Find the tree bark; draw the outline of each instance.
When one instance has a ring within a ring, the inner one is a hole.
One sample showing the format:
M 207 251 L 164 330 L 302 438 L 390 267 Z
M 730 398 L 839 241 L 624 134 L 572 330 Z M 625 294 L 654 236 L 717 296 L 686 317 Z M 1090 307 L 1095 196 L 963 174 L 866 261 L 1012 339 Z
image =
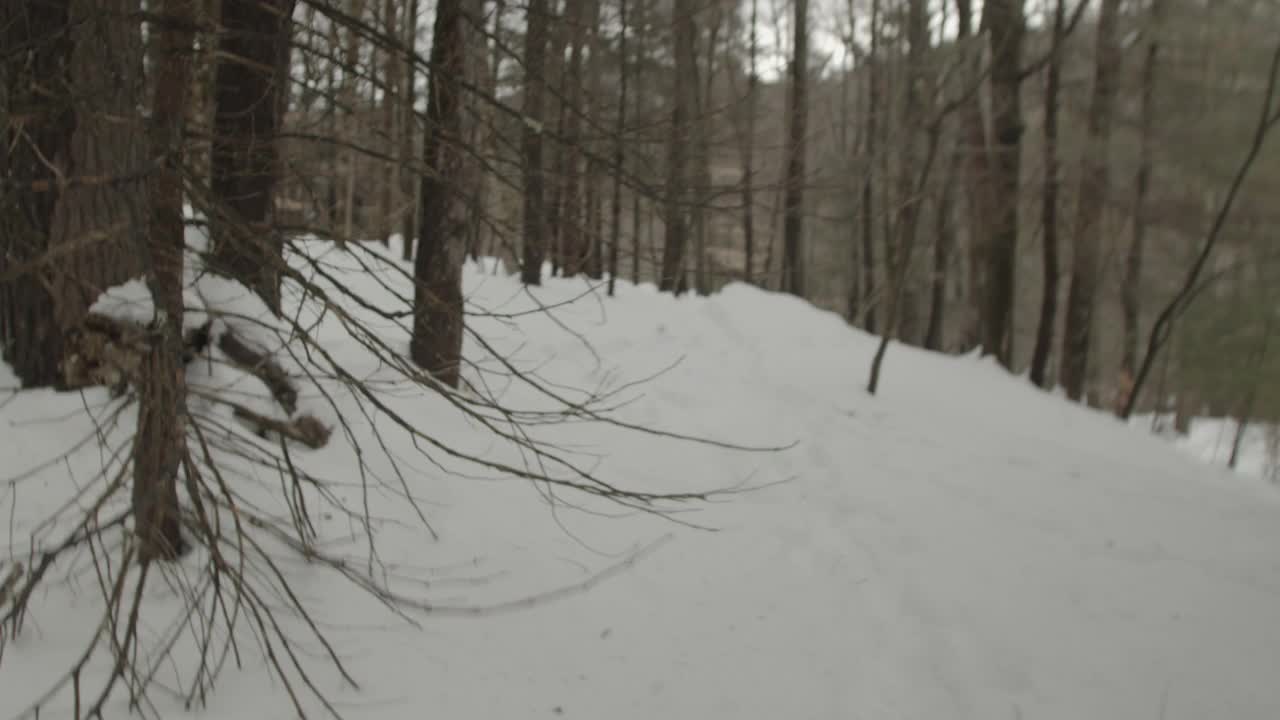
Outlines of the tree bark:
M 667 176 L 665 199 L 665 234 L 659 288 L 663 291 L 679 293 L 683 284 L 685 254 L 688 243 L 688 153 L 697 80 L 696 31 L 695 13 L 699 4 L 694 0 L 674 0 L 672 14 L 675 63 L 673 77 L 673 97 L 670 133 L 668 141 Z
M 749 70 L 746 103 L 746 128 L 742 145 L 742 196 L 743 208 L 742 225 L 745 247 L 744 270 L 744 280 L 748 283 L 755 283 L 754 261 L 754 251 L 755 247 L 754 226 L 755 203 L 754 194 L 754 155 L 756 140 L 756 126 L 759 101 L 759 77 L 757 65 L 758 57 L 758 0 L 751 0 L 749 60 Z
M 1146 31 L 1148 37 L 1142 72 L 1142 87 L 1141 91 L 1139 167 L 1136 173 L 1132 240 L 1126 257 L 1124 281 L 1122 285 L 1123 319 L 1123 350 L 1121 368 L 1122 376 L 1131 382 L 1137 370 L 1139 346 L 1141 281 L 1147 229 L 1147 205 L 1152 169 L 1155 82 L 1160 43 L 1160 15 L 1162 0 L 1151 0 Z
M 546 54 L 549 20 L 546 0 L 529 0 L 526 18 L 527 29 L 524 50 L 525 80 L 523 106 L 524 123 L 522 144 L 524 184 L 523 191 L 523 258 L 521 274 L 523 282 L 528 285 L 540 285 L 541 271 L 546 255 L 546 211 L 544 206 L 543 159 L 543 130 L 546 120 L 543 101 L 546 84 Z
M 410 0 L 405 23 L 406 44 L 404 97 L 402 103 L 401 152 L 403 157 L 407 159 L 413 156 L 415 146 L 414 141 L 418 125 L 415 111 L 416 97 L 416 49 L 419 0 Z M 402 260 L 409 261 L 413 259 L 416 234 L 418 202 L 409 202 L 408 198 L 417 196 L 412 187 L 412 173 L 407 172 L 402 174 L 402 192 L 406 200 L 401 219 L 403 240 L 402 251 Z
M 1078 401 L 1084 396 L 1100 265 L 1102 222 L 1108 190 L 1108 148 L 1121 54 L 1117 28 L 1120 0 L 1103 0 L 1099 17 L 1094 84 L 1087 125 L 1087 141 L 1075 229 L 1076 234 L 1071 283 L 1067 300 L 1061 382 L 1069 398 Z
M 611 208 L 611 240 L 609 249 L 607 294 L 611 297 L 615 294 L 618 271 L 619 249 L 621 242 L 622 178 L 625 170 L 625 134 L 627 122 L 628 83 L 630 72 L 627 50 L 628 18 L 628 0 L 620 0 L 619 61 L 619 92 L 613 151 L 615 171 L 613 181 Z M 639 227 L 633 223 L 633 228 Z
M 129 0 L 10 0 L 0 4 L 0 48 L 30 48 L 30 52 L 0 54 L 0 175 L 12 189 L 0 194 L 0 254 L 7 270 L 18 269 L 20 274 L 0 281 L 0 348 L 21 382 L 28 387 L 58 384 L 64 334 L 82 321 L 93 302 L 106 289 L 138 274 L 141 266 L 132 250 L 138 234 L 145 232 L 145 132 L 140 124 L 120 122 L 120 118 L 135 118 L 142 93 L 140 33 L 123 18 L 136 9 Z
M 1038 387 L 1044 387 L 1048 378 L 1047 368 L 1053 346 L 1060 278 L 1058 256 L 1058 197 L 1060 182 L 1060 169 L 1057 150 L 1059 131 L 1058 124 L 1063 45 L 1065 40 L 1065 0 L 1057 0 L 1055 8 L 1050 53 L 1048 61 L 1044 108 L 1044 182 L 1042 194 L 1043 288 L 1038 327 L 1029 373 L 1029 380 Z
M 150 177 L 150 220 L 146 238 L 137 248 L 146 266 L 147 281 L 156 310 L 150 331 L 151 337 L 140 371 L 138 428 L 133 445 L 133 514 L 141 561 L 174 560 L 184 552 L 176 478 L 185 452 L 186 394 L 183 331 L 184 222 L 183 217 L 183 128 L 192 76 L 193 33 L 183 27 L 190 27 L 190 4 L 184 0 L 161 0 L 159 11 L 166 21 L 154 26 L 156 41 L 156 77 L 150 126 L 151 150 L 158 159 Z
M 294 0 L 222 0 L 222 29 L 215 83 L 216 102 L 212 158 L 212 196 L 217 204 L 212 219 L 210 268 L 237 280 L 256 293 L 273 312 L 280 313 L 283 236 L 275 226 L 273 201 L 280 174 L 276 138 L 282 119 L 282 94 L 287 92 L 288 77 L 280 74 L 289 50 Z
M 987 0 L 983 8 L 983 23 L 988 30 L 992 62 L 991 89 L 994 142 L 990 164 L 992 186 L 990 190 L 994 195 L 992 233 L 987 247 L 983 331 L 984 353 L 995 356 L 1000 364 L 1007 368 L 1012 366 L 1012 326 L 1019 212 L 1019 174 L 1023 125 L 1020 106 L 1021 59 L 1024 31 L 1022 0 Z
M 466 200 L 454 188 L 466 188 L 467 164 L 461 142 L 463 135 L 463 105 L 462 88 L 467 54 L 463 0 L 442 0 L 437 4 L 430 61 L 431 70 L 422 165 L 428 170 L 422 179 L 420 191 L 421 216 L 419 248 L 415 263 L 414 319 L 410 350 L 413 361 L 453 388 L 459 385 L 463 331 L 463 305 L 461 273 L 465 255 L 469 210 Z
M 808 21 L 808 0 L 795 0 L 793 22 L 793 55 L 791 65 L 791 84 L 787 152 L 788 164 L 784 206 L 783 242 L 784 246 L 781 290 L 802 297 L 806 294 L 806 278 L 803 240 L 804 228 L 804 187 L 806 175 Z

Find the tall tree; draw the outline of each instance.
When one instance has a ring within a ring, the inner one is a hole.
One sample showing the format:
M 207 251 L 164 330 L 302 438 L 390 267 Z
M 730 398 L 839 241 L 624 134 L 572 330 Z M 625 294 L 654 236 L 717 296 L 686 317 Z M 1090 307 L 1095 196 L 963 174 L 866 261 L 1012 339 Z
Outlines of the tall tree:
M 149 342 L 140 369 L 138 428 L 133 445 L 132 505 L 141 561 L 174 559 L 184 551 L 177 487 L 178 472 L 185 452 L 186 396 L 183 331 L 183 298 L 184 230 L 183 209 L 184 121 L 192 80 L 193 39 L 190 4 L 187 0 L 160 0 L 161 21 L 153 25 L 156 41 L 154 96 L 150 121 L 151 152 L 157 159 L 149 179 L 150 202 L 149 225 L 139 249 L 144 260 L 147 281 L 156 311 Z
M 673 86 L 671 120 L 667 148 L 667 178 L 665 192 L 665 235 L 659 284 L 660 290 L 677 292 L 682 288 L 688 237 L 688 153 L 693 126 L 692 111 L 697 90 L 696 14 L 699 3 L 695 0 L 674 0 L 672 7 L 672 22 L 675 63 L 673 70 Z
M 547 0 L 529 0 L 527 11 L 524 56 L 525 67 L 523 105 L 524 123 L 522 145 L 523 198 L 522 281 L 526 284 L 538 286 L 541 282 L 541 269 L 546 256 L 546 213 L 544 205 L 543 158 L 543 130 L 546 120 L 543 101 L 546 85 L 546 66 L 545 57 L 548 39 L 549 23 Z
M 618 270 L 619 248 L 621 242 L 622 180 L 625 170 L 625 135 L 627 124 L 628 83 L 630 72 L 630 65 L 627 48 L 628 24 L 628 0 L 620 0 L 619 15 L 618 57 L 619 61 L 619 89 L 613 151 L 614 173 L 611 206 L 611 239 L 609 249 L 607 294 L 612 297 L 615 293 Z
M 410 0 L 404 24 L 406 53 L 405 54 L 405 74 L 404 94 L 401 105 L 403 115 L 401 130 L 401 155 L 406 159 L 412 157 L 415 149 L 414 139 L 417 133 L 416 96 L 416 49 L 419 0 Z M 406 172 L 401 174 L 403 195 L 406 199 L 401 219 L 403 241 L 402 258 L 406 261 L 412 260 L 416 233 L 417 203 L 407 199 L 415 196 L 412 185 L 413 173 Z
M 1160 18 L 1163 0 L 1150 0 L 1146 31 L 1146 49 L 1143 63 L 1139 128 L 1140 138 L 1138 167 L 1135 179 L 1132 240 L 1126 257 L 1124 281 L 1122 285 L 1123 317 L 1122 382 L 1130 383 L 1137 369 L 1139 347 L 1140 291 L 1148 221 L 1148 199 L 1152 169 L 1154 122 L 1154 101 L 1157 65 L 1160 46 Z
M 136 10 L 136 2 L 121 0 L 79 3 L 68 0 L 8 0 L 0 4 L 0 47 L 29 49 L 22 52 L 0 52 L 0 179 L 0 258 L 0 349 L 24 386 L 57 385 L 65 333 L 77 326 L 103 290 L 136 275 L 140 267 L 131 239 L 144 222 L 145 133 L 140 126 L 119 121 L 134 116 L 143 96 L 138 26 L 123 20 Z
M 755 280 L 754 261 L 755 240 L 754 157 L 756 139 L 756 127 L 759 102 L 758 43 L 758 0 L 751 0 L 749 39 L 749 65 L 745 103 L 746 116 L 742 142 L 742 176 L 741 180 L 743 211 L 742 228 L 744 239 L 744 280 L 752 284 Z
M 209 266 L 216 271 L 239 280 L 261 297 L 272 311 L 279 313 L 283 237 L 274 220 L 273 203 L 279 176 L 277 137 L 282 120 L 283 94 L 288 92 L 286 70 L 291 36 L 291 18 L 295 0 L 222 0 L 219 61 L 215 73 L 215 106 L 211 192 L 216 205 L 211 229 L 212 253 Z
M 1042 228 L 1043 286 L 1040 314 L 1029 374 L 1030 381 L 1041 388 L 1046 384 L 1048 363 L 1052 350 L 1057 310 L 1060 277 L 1058 258 L 1058 197 L 1060 182 L 1060 169 L 1058 157 L 1059 123 L 1059 102 L 1066 24 L 1065 0 L 1056 0 L 1047 68 L 1044 105 L 1043 180 L 1041 219 Z
M 1108 169 L 1110 130 L 1120 64 L 1122 59 L 1118 33 L 1119 0 L 1102 0 L 1098 24 L 1093 88 L 1087 120 L 1087 139 L 1076 218 L 1072 274 L 1066 309 L 1063 356 L 1060 379 L 1069 398 L 1079 400 L 1084 394 L 1090 352 L 1100 265 L 1102 222 L 1109 190 Z
M 386 39 L 391 43 L 383 52 L 383 94 L 381 100 L 383 145 L 388 157 L 394 157 L 398 144 L 396 140 L 396 111 L 400 102 L 402 59 L 396 49 L 399 39 L 397 16 L 397 3 L 393 0 L 384 0 L 382 11 L 382 29 Z M 379 218 L 380 239 L 384 245 L 388 245 L 396 222 L 396 193 L 400 185 L 399 173 L 401 165 L 393 160 L 385 163 Z
M 1012 318 L 1018 230 L 1019 178 L 1023 124 L 1020 105 L 1021 58 L 1025 25 L 1022 0 L 988 0 L 984 3 L 982 21 L 988 33 L 991 61 L 991 105 L 994 142 L 989 163 L 991 186 L 988 190 L 994 199 L 991 231 L 986 250 L 986 265 L 984 315 L 982 323 L 984 353 L 995 356 L 1002 365 L 1010 368 L 1012 359 Z
M 465 256 L 469 210 L 467 201 L 456 188 L 466 188 L 467 162 L 461 139 L 463 135 L 463 107 L 462 84 L 465 78 L 467 51 L 463 0 L 441 0 L 437 3 L 430 60 L 430 77 L 422 164 L 427 170 L 420 185 L 420 242 L 415 264 L 414 321 L 410 348 L 412 360 L 449 387 L 459 386 L 463 329 L 463 303 L 461 273 Z
M 864 297 L 860 304 L 865 314 L 865 330 L 873 333 L 877 331 L 877 304 L 874 298 L 877 291 L 874 233 L 874 216 L 875 180 L 874 164 L 879 151 L 877 144 L 879 130 L 883 123 L 880 117 L 882 107 L 881 94 L 880 34 L 881 30 L 881 0 L 872 0 L 870 26 L 870 55 L 866 73 L 867 95 L 865 106 L 865 120 L 863 156 L 864 160 L 863 181 L 859 206 L 862 267 L 862 290 Z M 851 17 L 853 11 L 851 3 L 850 8 Z
M 787 149 L 787 172 L 784 205 L 783 241 L 784 245 L 781 290 L 803 297 L 806 289 L 805 264 L 803 241 L 804 229 L 804 189 L 806 174 L 808 24 L 808 0 L 794 0 L 793 31 L 793 52 L 791 62 Z

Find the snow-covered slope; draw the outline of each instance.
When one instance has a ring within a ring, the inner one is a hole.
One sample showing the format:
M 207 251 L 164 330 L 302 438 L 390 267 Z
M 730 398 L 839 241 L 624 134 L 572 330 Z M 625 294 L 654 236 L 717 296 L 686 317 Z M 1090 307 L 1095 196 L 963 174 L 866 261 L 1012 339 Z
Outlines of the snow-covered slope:
M 439 539 L 417 526 L 394 523 L 412 516 L 391 493 L 372 493 L 382 559 L 438 606 L 488 605 L 579 583 L 662 537 L 657 549 L 586 591 L 504 612 L 415 614 L 418 629 L 391 615 L 333 574 L 297 559 L 287 565 L 362 687 L 350 688 L 315 656 L 316 681 L 350 719 L 603 717 L 610 720 L 786 718 L 1107 720 L 1220 718 L 1270 720 L 1280 714 L 1280 504 L 1271 491 L 1196 462 L 1140 430 L 1042 393 L 984 361 L 891 347 L 878 397 L 862 390 L 876 340 L 795 299 L 735 284 L 712 298 L 676 298 L 621 283 L 617 299 L 591 293 L 544 316 L 513 279 L 468 267 L 465 286 L 474 305 L 502 316 L 474 317 L 471 326 L 546 379 L 584 389 L 658 376 L 624 393 L 618 416 L 632 422 L 751 445 L 799 444 L 783 453 L 745 453 L 581 423 L 543 429 L 539 437 L 569 446 L 620 486 L 667 491 L 745 486 L 756 489 L 689 506 L 675 518 L 714 530 L 694 529 L 643 514 L 605 516 L 548 506 L 537 489 L 520 480 L 452 478 L 404 447 L 395 449 Z M 10 643 L 0 667 L 0 717 L 22 711 L 81 648 L 96 590 L 86 581 L 51 587 L 23 636 Z M 14 473 L 47 459 L 89 429 L 80 398 L 33 391 L 0 403 L 0 456 Z M 287 718 L 293 710 L 251 647 L 242 649 L 245 665 L 224 675 L 202 718 Z M 0 525 L 18 550 L 34 522 L 99 461 L 97 449 L 87 449 L 16 487 L 18 512 L 9 528 L 13 489 L 4 489 Z M 500 457 L 511 453 L 428 394 L 396 396 L 394 406 L 453 443 Z M 345 486 L 352 503 L 362 502 L 349 452 L 336 433 L 334 444 L 302 460 Z M 553 306 L 585 293 L 586 281 L 551 280 L 533 295 Z M 326 347 L 360 365 L 360 352 L 329 317 Z M 328 517 L 319 532 L 335 548 L 354 530 L 345 520 Z M 181 703 L 161 691 L 154 697 L 160 717 L 181 717 Z M 158 586 L 153 601 L 177 607 L 180 599 Z M 512 386 L 507 401 L 535 403 L 532 394 Z M 71 706 L 69 695 L 44 711 L 53 718 Z M 348 272 L 343 278 L 380 292 L 370 280 Z M 469 341 L 467 355 L 483 363 L 485 353 Z M 105 394 L 86 393 L 90 408 L 105 402 Z M 355 429 L 368 433 L 368 423 L 352 412 Z M 400 347 L 407 339 L 392 328 L 387 337 Z

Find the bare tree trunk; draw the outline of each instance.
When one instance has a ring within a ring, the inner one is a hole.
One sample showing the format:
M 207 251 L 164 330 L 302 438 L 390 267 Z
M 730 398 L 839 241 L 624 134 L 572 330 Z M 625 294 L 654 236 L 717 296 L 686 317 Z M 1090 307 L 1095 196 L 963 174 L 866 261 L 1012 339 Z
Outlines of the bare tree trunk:
M 661 290 L 679 293 L 684 273 L 684 262 L 688 241 L 688 219 L 687 215 L 688 195 L 688 150 L 697 82 L 696 24 L 695 15 L 699 4 L 694 0 L 674 0 L 672 14 L 675 62 L 673 84 L 672 118 L 668 146 L 666 195 L 665 200 L 665 235 L 659 286 Z
M 1057 149 L 1059 132 L 1058 123 L 1063 45 L 1065 41 L 1065 0 L 1057 0 L 1054 15 L 1050 54 L 1048 62 L 1044 107 L 1044 181 L 1042 197 L 1043 279 L 1044 283 L 1038 327 L 1029 373 L 1029 380 L 1038 387 L 1044 387 L 1048 378 L 1047 367 L 1052 352 L 1059 288 L 1058 237 L 1058 195 L 1060 183 L 1060 169 Z
M 611 297 L 615 294 L 621 233 L 622 178 L 625 170 L 625 135 L 627 123 L 627 114 L 629 67 L 629 59 L 627 54 L 628 6 L 627 0 L 620 0 L 619 60 L 619 90 L 617 116 L 614 141 L 614 159 L 615 171 L 612 191 L 611 212 L 611 239 L 608 262 L 608 284 L 607 293 Z M 633 232 L 638 234 L 638 211 L 633 222 Z
M 697 294 L 704 296 L 709 294 L 710 288 L 707 265 L 707 244 L 711 196 L 711 145 L 715 119 L 713 113 L 714 105 L 715 53 L 722 19 L 719 5 L 712 5 L 708 33 L 705 81 L 699 91 L 696 105 L 698 114 L 697 131 L 697 200 L 693 209 L 696 232 L 694 283 Z
M 524 122 L 522 146 L 523 160 L 524 189 L 522 280 L 526 285 L 539 285 L 541 281 L 541 268 L 546 256 L 546 212 L 544 204 L 543 159 L 543 127 L 546 121 L 543 101 L 546 85 L 546 53 L 549 25 L 547 0 L 529 0 L 526 18 L 527 29 L 524 48 L 525 82 L 523 105 Z
M 1022 0 L 987 0 L 983 7 L 983 24 L 988 29 L 992 56 L 991 91 L 995 141 L 989 165 L 992 171 L 992 192 L 995 199 L 992 230 L 987 249 L 985 287 L 986 296 L 983 322 L 984 352 L 993 355 L 1006 369 L 1012 366 L 1012 328 L 1018 228 L 1019 174 L 1023 125 L 1020 108 L 1021 58 L 1024 30 Z
M 405 76 L 404 97 L 402 103 L 401 154 L 406 159 L 414 156 L 414 140 L 418 125 L 415 111 L 416 97 L 416 48 L 419 0 L 410 0 L 405 22 L 405 42 L 407 49 L 405 60 Z M 402 257 L 405 261 L 413 260 L 418 203 L 407 200 L 418 196 L 413 190 L 412 183 L 413 173 L 402 173 L 402 194 L 406 199 L 401 219 L 403 240 Z
M 564 55 L 570 44 L 576 26 L 581 24 L 580 17 L 585 6 L 583 2 L 568 3 L 558 19 L 560 26 L 550 39 L 550 54 L 551 66 L 549 73 L 558 88 L 554 105 L 557 109 L 556 133 L 558 138 L 566 138 L 571 106 L 568 97 L 575 79 L 570 76 Z M 552 157 L 548 165 L 555 169 L 550 177 L 550 192 L 547 199 L 548 225 L 547 249 L 551 262 L 551 276 L 559 274 L 563 265 L 563 202 L 565 191 L 565 166 L 570 149 L 564 141 L 552 144 Z
M 874 297 L 877 291 L 874 231 L 875 161 L 879 151 L 877 144 L 879 129 L 882 124 L 880 116 L 882 105 L 881 99 L 879 47 L 881 27 L 881 9 L 880 0 L 873 0 L 871 18 L 871 50 L 867 71 L 867 95 L 865 119 L 864 152 L 865 164 L 860 203 L 862 274 L 863 301 L 861 305 L 865 314 L 865 329 L 872 334 L 878 331 L 878 303 Z
M 0 175 L 12 189 L 0 194 L 0 259 L 4 257 L 0 281 L 0 348 L 24 386 L 58 385 L 64 334 L 79 324 L 102 291 L 137 274 L 140 268 L 132 239 L 145 228 L 145 135 L 141 126 L 120 122 L 120 118 L 135 117 L 142 93 L 140 43 L 137 27 L 121 20 L 136 9 L 129 0 L 8 0 L 0 4 L 0 48 L 30 48 L 22 52 L 0 52 Z
M 422 164 L 427 170 L 421 181 L 420 243 L 415 265 L 414 323 L 410 349 L 412 360 L 451 388 L 459 385 L 463 331 L 463 303 L 461 273 L 465 255 L 469 210 L 466 198 L 456 190 L 467 187 L 467 162 L 460 141 L 463 135 L 463 99 L 461 86 L 465 78 L 467 52 L 463 0 L 441 0 L 437 4 L 430 61 L 431 69 Z
M 599 158 L 603 154 L 597 143 L 586 143 L 591 154 L 585 161 L 584 188 L 586 221 L 582 238 L 583 269 L 588 277 L 595 280 L 601 279 L 603 274 L 603 179 L 602 164 Z M 601 0 L 591 0 L 589 15 L 589 36 L 590 68 L 587 83 L 587 94 L 583 106 L 588 118 L 594 127 L 603 126 L 606 104 L 603 91 L 604 47 L 601 26 Z M 598 135 L 599 131 L 593 131 L 591 135 Z
M 279 175 L 276 135 L 282 119 L 280 94 L 288 92 L 287 77 L 279 77 L 282 54 L 288 54 L 294 0 L 222 0 L 222 29 L 215 83 L 216 103 L 212 160 L 212 194 L 217 205 L 213 215 L 211 267 L 220 273 L 239 280 L 261 297 L 271 311 L 279 313 L 283 237 L 274 225 L 273 201 Z
M 1121 54 L 1117 28 L 1120 0 L 1102 0 L 1099 20 L 1094 85 L 1088 119 L 1088 146 L 1085 153 L 1075 229 L 1076 233 L 1071 282 L 1067 302 L 1061 382 L 1071 400 L 1080 400 L 1084 394 L 1091 343 L 1094 307 L 1096 300 L 1101 247 L 1102 222 L 1108 190 L 1108 148 Z
M 757 65 L 758 55 L 758 0 L 751 0 L 749 62 L 749 71 L 746 104 L 746 128 L 742 145 L 742 196 L 743 208 L 742 225 L 745 245 L 744 280 L 748 283 L 755 283 L 754 260 L 755 239 L 754 230 L 755 201 L 754 196 L 754 159 L 756 139 L 756 128 L 759 100 L 759 77 Z
M 156 81 L 150 123 L 152 152 L 160 159 L 150 178 L 150 220 L 145 241 L 138 243 L 157 314 L 151 326 L 151 339 L 140 373 L 138 428 L 133 445 L 133 513 L 141 561 L 175 559 L 184 552 L 176 478 L 185 452 L 185 369 L 183 365 L 183 294 L 184 238 L 183 204 L 183 120 L 191 84 L 193 37 L 190 27 L 190 4 L 184 0 L 161 0 L 159 11 L 165 21 L 154 26 L 156 37 Z
M 1137 370 L 1140 323 L 1140 292 L 1147 224 L 1147 205 L 1152 167 L 1155 81 L 1160 42 L 1160 26 L 1159 22 L 1162 0 L 1152 0 L 1146 30 L 1148 38 L 1142 73 L 1139 166 L 1136 177 L 1133 219 L 1133 238 L 1126 258 L 1125 275 L 1122 290 L 1124 328 L 1121 376 L 1131 382 Z
M 942 192 L 937 204 L 935 223 L 935 237 L 931 283 L 929 319 L 924 339 L 924 347 L 929 350 L 940 351 L 945 349 L 944 335 L 946 324 L 946 295 L 949 263 L 955 246 L 955 233 L 953 221 L 955 186 L 959 169 L 960 159 L 957 152 L 943 182 Z
M 404 62 L 393 49 L 386 49 L 383 64 L 382 130 L 384 137 L 384 145 L 388 156 L 394 156 L 398 144 L 396 137 L 396 113 L 401 87 L 400 72 Z M 380 218 L 381 240 L 384 246 L 389 244 L 394 228 L 396 216 L 396 193 L 400 185 L 400 164 L 393 160 L 386 164 L 382 190 Z M 389 42 L 398 39 L 396 1 L 384 0 L 382 11 L 383 30 Z
M 784 246 L 781 290 L 801 297 L 805 297 L 806 287 L 805 264 L 803 243 L 804 191 L 806 168 L 808 24 L 808 0 L 795 0 L 793 24 L 793 53 L 791 67 L 791 84 L 787 150 L 788 166 L 784 207 Z

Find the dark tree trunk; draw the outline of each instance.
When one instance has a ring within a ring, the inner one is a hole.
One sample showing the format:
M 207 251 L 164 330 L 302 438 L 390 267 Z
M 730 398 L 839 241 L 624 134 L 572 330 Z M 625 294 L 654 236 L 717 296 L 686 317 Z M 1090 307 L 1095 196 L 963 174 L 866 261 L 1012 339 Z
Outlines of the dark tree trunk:
M 119 121 L 136 116 L 142 91 L 140 35 L 136 26 L 121 19 L 137 8 L 128 0 L 8 0 L 0 5 L 0 48 L 30 47 L 29 53 L 0 52 L 0 175 L 13 189 L 0 195 L 0 344 L 5 358 L 25 386 L 58 385 L 63 335 L 79 324 L 101 292 L 136 275 L 141 267 L 133 249 L 136 237 L 145 231 L 145 136 L 142 126 Z
M 1147 30 L 1148 39 L 1142 72 L 1139 166 L 1136 176 L 1133 218 L 1133 238 L 1126 258 L 1125 275 L 1122 290 L 1124 328 L 1121 370 L 1123 378 L 1131 382 L 1137 370 L 1140 326 L 1140 294 L 1147 225 L 1147 203 L 1152 169 L 1155 79 L 1159 50 L 1159 20 L 1162 0 L 1153 0 L 1150 7 Z
M 1060 182 L 1060 170 L 1057 151 L 1059 102 L 1063 45 L 1065 38 L 1065 0 L 1057 0 L 1055 10 L 1044 103 L 1044 182 L 1042 196 L 1043 278 L 1044 283 L 1038 327 L 1029 373 L 1029 380 L 1038 387 L 1044 387 L 1048 378 L 1048 363 L 1052 351 L 1059 289 L 1058 232 L 1058 194 Z
M 1094 86 L 1088 117 L 1087 140 L 1075 228 L 1075 251 L 1073 257 L 1072 274 L 1066 309 L 1063 357 L 1061 368 L 1061 383 L 1070 399 L 1079 400 L 1084 396 L 1100 265 L 1102 223 L 1108 190 L 1108 149 L 1111 119 L 1117 88 L 1117 78 L 1121 56 L 1118 35 L 1119 0 L 1103 0 L 1099 17 Z
M 139 255 L 144 259 L 147 281 L 157 311 L 140 374 L 138 428 L 133 447 L 133 511 L 141 561 L 175 559 L 184 552 L 176 478 L 185 452 L 185 369 L 183 365 L 183 272 L 184 262 L 183 173 L 184 156 L 183 125 L 192 77 L 193 33 L 181 29 L 190 22 L 189 4 L 183 0 L 161 0 L 159 11 L 167 22 L 154 25 L 157 63 L 150 131 L 152 152 L 158 160 L 150 176 L 150 221 L 145 240 L 138 243 Z
M 415 146 L 414 141 L 418 125 L 415 111 L 416 95 L 416 69 L 415 64 L 419 0 L 410 0 L 408 11 L 404 22 L 407 53 L 405 59 L 405 74 L 404 97 L 402 103 L 401 153 L 406 160 L 413 156 Z M 412 183 L 413 174 L 405 171 L 402 175 L 402 193 L 405 198 L 405 207 L 401 219 L 403 239 L 402 259 L 409 262 L 414 256 L 414 245 L 416 237 L 417 206 L 416 202 L 409 202 L 409 198 L 416 197 Z
M 217 207 L 213 209 L 211 269 L 241 282 L 260 296 L 271 310 L 279 314 L 283 239 L 274 222 L 273 202 L 279 175 L 276 139 L 280 126 L 283 94 L 288 92 L 288 78 L 279 74 L 289 50 L 294 0 L 222 0 L 222 27 L 215 83 L 216 102 L 212 159 L 212 194 Z
M 754 233 L 754 217 L 755 211 L 754 188 L 754 153 L 756 141 L 756 116 L 758 112 L 759 78 L 757 65 L 758 55 L 758 37 L 757 22 L 758 0 L 752 0 L 750 21 L 749 71 L 746 104 L 746 127 L 742 144 L 742 195 L 743 209 L 742 224 L 745 248 L 744 269 L 744 280 L 748 283 L 755 283 L 754 259 L 755 240 Z
M 396 135 L 396 113 L 401 87 L 400 74 L 403 63 L 397 52 L 388 48 L 384 53 L 383 68 L 384 89 L 381 106 L 383 141 L 388 157 L 394 157 L 397 148 Z M 400 184 L 400 164 L 392 160 L 386 164 L 382 187 L 381 208 L 379 219 L 381 241 L 384 246 L 389 244 L 396 220 L 396 193 Z M 395 0 L 384 0 L 382 11 L 383 30 L 389 40 L 398 39 L 397 22 L 397 5 Z
M 865 163 L 860 202 L 862 277 L 863 300 L 860 304 L 865 314 L 864 328 L 872 334 L 878 331 L 878 303 L 874 297 L 877 292 L 874 227 L 875 163 L 878 152 L 877 144 L 881 113 L 879 48 L 880 26 L 880 0 L 873 0 L 871 18 L 871 50 L 867 75 L 867 96 L 865 118 L 864 153 Z
M 420 244 L 415 263 L 414 323 L 411 344 L 411 359 L 447 386 L 459 386 L 463 330 L 463 306 L 461 271 L 465 256 L 469 210 L 466 199 L 455 188 L 466 188 L 467 161 L 460 143 L 464 131 L 462 86 L 466 68 L 466 39 L 463 0 L 442 0 L 437 4 L 430 61 L 431 68 L 423 156 L 424 173 L 420 191 Z
M 993 223 L 986 256 L 985 299 L 982 325 L 984 353 L 994 355 L 1006 369 L 1012 365 L 1012 328 L 1018 228 L 1018 209 L 1022 124 L 1020 105 L 1021 59 L 1024 31 L 1022 0 L 987 0 L 983 7 L 983 23 L 988 30 L 992 61 L 991 88 L 994 141 L 990 163 Z
M 942 194 L 937 203 L 933 263 L 931 278 L 930 306 L 929 319 L 924 338 L 924 348 L 939 352 L 945 349 L 944 335 L 946 324 L 946 295 L 949 263 L 955 244 L 955 233 L 953 218 L 956 179 L 958 174 L 959 158 L 955 158 L 943 181 Z
M 808 0 L 795 0 L 793 23 L 793 55 L 791 65 L 791 87 L 788 118 L 788 135 L 787 152 L 788 164 L 784 206 L 784 245 L 781 290 L 802 297 L 806 294 L 806 279 L 803 241 L 804 199 L 804 188 L 806 173 L 808 23 Z
M 665 235 L 659 286 L 662 291 L 680 293 L 684 284 L 685 255 L 688 243 L 688 153 L 693 125 L 691 114 L 697 85 L 696 27 L 695 16 L 699 4 L 693 0 L 675 0 L 672 11 L 675 62 L 673 84 L 673 97 L 670 133 L 668 144 L 666 194 L 665 201 Z
M 629 59 L 627 54 L 628 8 L 627 0 L 620 0 L 619 61 L 619 87 L 618 106 L 614 142 L 614 156 L 613 160 L 615 168 L 611 205 L 611 240 L 609 248 L 607 293 L 610 297 L 615 294 L 618 265 L 619 248 L 621 241 L 622 178 L 625 170 L 625 134 L 627 122 L 627 114 L 629 67 Z
M 543 159 L 543 139 L 542 128 L 546 120 L 543 101 L 546 84 L 546 66 L 545 57 L 549 24 L 548 10 L 546 0 L 530 0 L 527 12 L 524 58 L 525 68 L 525 80 L 523 113 L 526 117 L 522 143 L 524 184 L 523 201 L 523 224 L 522 281 L 526 284 L 538 286 L 541 282 L 541 269 L 546 256 L 546 211 L 544 205 Z

